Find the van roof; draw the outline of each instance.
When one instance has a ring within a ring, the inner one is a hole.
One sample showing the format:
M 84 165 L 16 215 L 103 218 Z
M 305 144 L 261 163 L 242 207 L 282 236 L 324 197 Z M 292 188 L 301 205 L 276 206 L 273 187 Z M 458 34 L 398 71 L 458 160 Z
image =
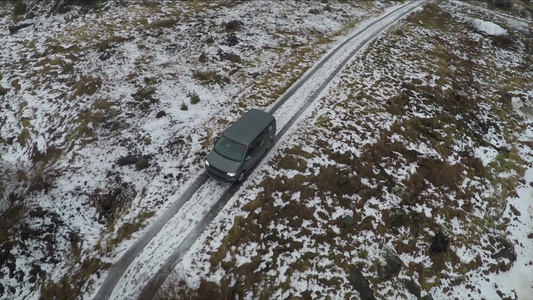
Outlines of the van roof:
M 270 114 L 265 112 L 257 109 L 251 109 L 246 113 L 224 132 L 225 136 L 233 140 L 242 144 L 248 145 L 257 135 L 261 131 L 275 118 Z

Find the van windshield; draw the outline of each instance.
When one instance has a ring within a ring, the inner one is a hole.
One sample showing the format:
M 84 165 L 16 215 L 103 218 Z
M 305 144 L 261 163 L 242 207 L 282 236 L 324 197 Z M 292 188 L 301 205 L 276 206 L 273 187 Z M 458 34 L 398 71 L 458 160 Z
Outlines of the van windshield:
M 224 136 L 222 136 L 217 142 L 214 149 L 218 154 L 228 159 L 239 162 L 243 160 L 246 149 L 246 145 L 241 144 L 230 139 Z

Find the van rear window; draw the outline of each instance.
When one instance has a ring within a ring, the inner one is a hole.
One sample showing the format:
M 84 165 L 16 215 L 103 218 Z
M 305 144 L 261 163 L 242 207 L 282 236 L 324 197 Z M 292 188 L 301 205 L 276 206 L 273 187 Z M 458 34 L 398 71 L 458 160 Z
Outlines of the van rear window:
M 226 137 L 222 136 L 217 142 L 214 148 L 215 152 L 224 157 L 231 160 L 239 162 L 243 160 L 246 149 L 246 145 L 241 144 Z

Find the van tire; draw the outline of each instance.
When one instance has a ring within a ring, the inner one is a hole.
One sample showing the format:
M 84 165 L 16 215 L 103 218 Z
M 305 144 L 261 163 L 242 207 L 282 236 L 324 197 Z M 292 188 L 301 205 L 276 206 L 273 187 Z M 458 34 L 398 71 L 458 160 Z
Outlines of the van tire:
M 235 182 L 240 183 L 243 181 L 244 181 L 245 175 L 245 171 L 242 171 L 237 178 L 237 181 Z
M 272 148 L 273 141 L 274 140 L 270 139 L 266 147 L 266 151 L 265 152 L 269 150 L 270 150 L 271 146 Z

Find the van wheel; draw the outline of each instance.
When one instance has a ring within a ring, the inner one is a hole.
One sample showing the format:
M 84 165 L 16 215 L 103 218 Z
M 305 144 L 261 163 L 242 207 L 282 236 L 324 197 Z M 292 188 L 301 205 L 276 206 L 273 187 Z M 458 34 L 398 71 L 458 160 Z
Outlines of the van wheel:
M 244 180 L 245 176 L 245 171 L 242 171 L 239 175 L 236 182 L 239 183 L 240 183 Z
M 273 143 L 273 141 L 274 140 L 270 139 L 266 147 L 266 151 L 270 150 L 271 147 Z

